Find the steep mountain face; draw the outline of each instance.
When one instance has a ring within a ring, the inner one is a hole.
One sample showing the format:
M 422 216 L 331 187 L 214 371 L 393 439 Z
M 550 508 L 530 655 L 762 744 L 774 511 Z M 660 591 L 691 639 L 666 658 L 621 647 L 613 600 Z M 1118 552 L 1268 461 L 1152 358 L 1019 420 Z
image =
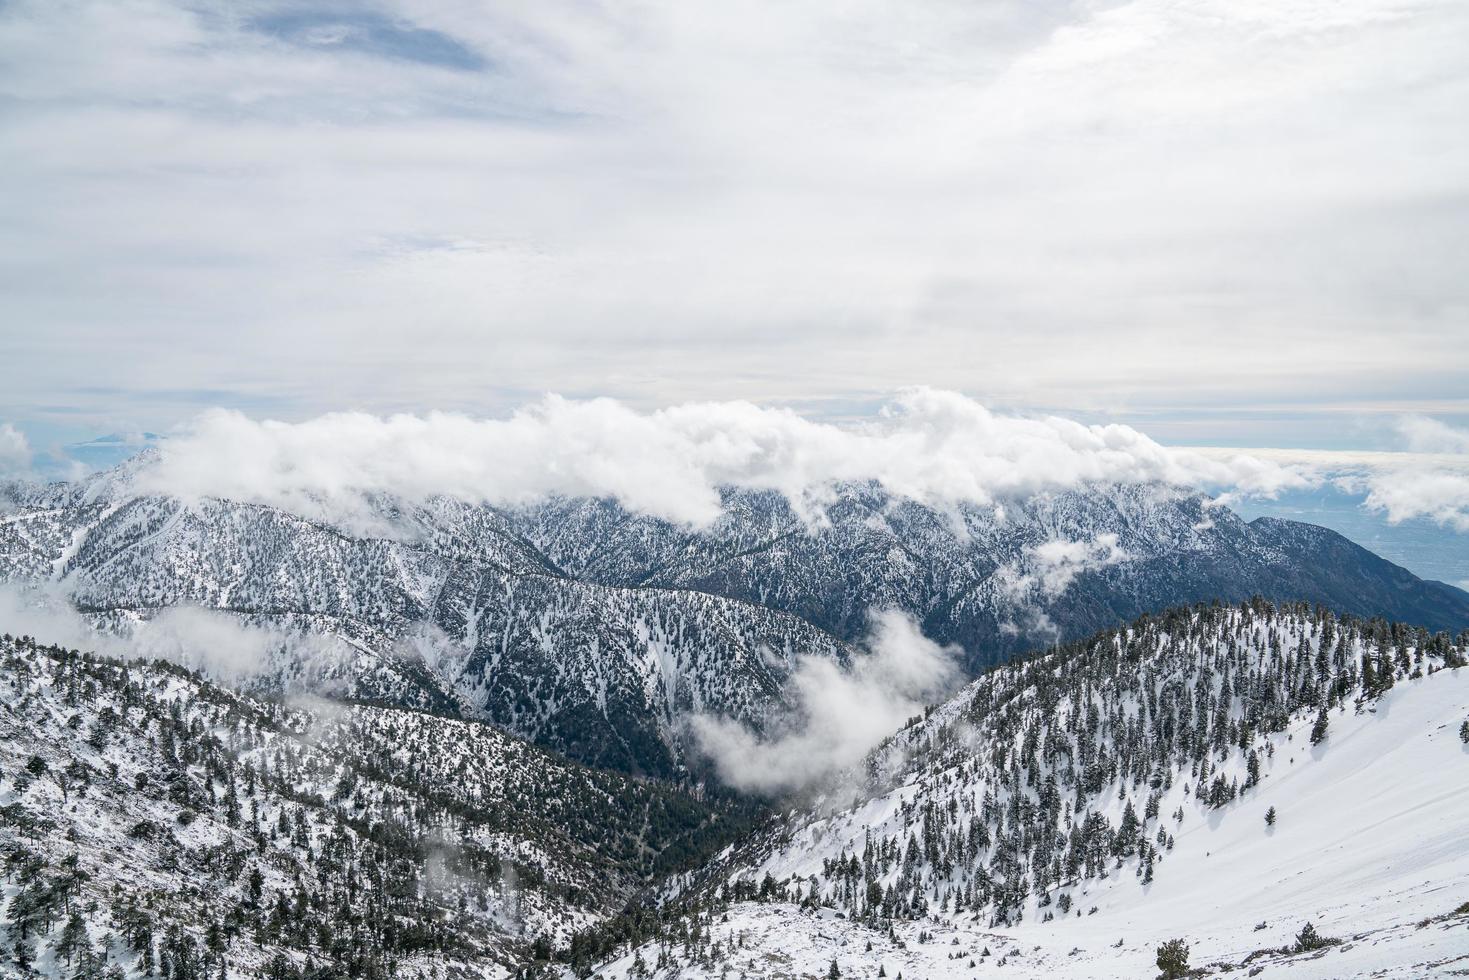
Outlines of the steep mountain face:
M 134 974 L 186 978 L 222 975 L 315 976 L 509 976 L 539 942 L 546 948 L 618 907 L 662 874 L 716 850 L 747 824 L 752 808 L 730 800 L 700 802 L 664 785 L 586 769 L 487 726 L 405 710 L 319 701 L 283 705 L 236 694 L 171 665 L 110 660 L 6 637 L 0 644 L 0 852 L 7 863 L 0 914 L 0 976 L 38 966 L 49 975 L 101 976 L 109 963 Z
M 818 976 L 834 958 L 844 975 L 970 977 L 996 962 L 1017 976 L 1151 976 L 1157 947 L 1177 937 L 1195 946 L 1193 965 L 1321 977 L 1435 975 L 1469 959 L 1469 854 L 1462 846 L 1462 815 L 1469 795 L 1469 632 L 1454 636 L 1257 602 L 1240 607 L 1180 608 L 996 670 L 891 739 L 823 799 L 712 867 L 682 891 L 681 916 L 628 916 L 579 936 L 572 955 L 605 977 L 637 976 L 639 962 L 664 976 L 709 977 L 758 968 Z M 616 951 L 631 929 L 658 937 L 640 949 Z M 1320 945 L 1304 925 L 1344 943 Z
M 957 644 L 974 672 L 1038 645 L 1072 637 L 1178 602 L 1263 595 L 1448 628 L 1469 625 L 1469 594 L 1420 580 L 1324 529 L 1268 519 L 1248 523 L 1197 494 L 1156 486 L 1105 486 L 986 507 L 929 507 L 864 484 L 834 488 L 819 511 L 800 511 L 778 493 L 734 490 L 724 493 L 724 514 L 713 526 L 697 530 L 629 513 L 610 500 L 569 499 L 504 510 L 439 499 L 418 506 L 376 497 L 330 523 L 256 504 L 137 495 L 133 488 L 151 461 L 146 456 L 77 484 L 11 488 L 0 522 L 0 580 L 55 583 L 96 626 L 137 634 L 164 609 L 187 604 L 216 609 L 280 635 L 279 647 L 253 670 L 258 690 L 311 689 L 488 720 L 591 764 L 670 776 L 684 766 L 683 723 L 694 712 L 729 715 L 759 726 L 779 705 L 794 658 L 804 653 L 846 660 L 867 630 L 870 611 L 895 607 L 913 616 L 932 639 Z

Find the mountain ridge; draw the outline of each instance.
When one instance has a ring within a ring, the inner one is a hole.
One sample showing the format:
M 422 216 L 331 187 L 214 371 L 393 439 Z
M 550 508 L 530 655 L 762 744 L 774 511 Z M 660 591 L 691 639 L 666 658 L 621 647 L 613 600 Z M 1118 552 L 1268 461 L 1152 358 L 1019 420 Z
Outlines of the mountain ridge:
M 707 528 L 689 528 L 629 512 L 610 500 L 559 497 L 502 509 L 436 497 L 420 504 L 370 496 L 339 524 L 254 503 L 135 495 L 152 457 L 147 454 L 76 484 L 10 487 L 0 525 L 0 580 L 57 588 L 98 627 L 138 635 L 163 611 L 180 605 L 219 610 L 285 637 L 259 680 L 263 688 L 304 688 L 425 707 L 491 721 L 590 763 L 667 776 L 687 771 L 686 720 L 702 712 L 727 716 L 758 728 L 789 709 L 783 687 L 799 656 L 814 655 L 849 662 L 866 640 L 871 610 L 896 609 L 915 619 L 929 638 L 960 647 L 964 668 L 974 675 L 1036 645 L 1070 638 L 1174 603 L 1255 596 L 1320 602 L 1344 612 L 1410 619 L 1435 627 L 1469 625 L 1469 594 L 1420 579 L 1325 529 L 1264 518 L 1249 523 L 1199 494 L 1161 486 L 1112 485 L 1048 494 L 992 507 L 934 508 L 862 483 L 833 487 L 818 512 L 804 513 L 775 491 L 724 490 L 722 516 Z

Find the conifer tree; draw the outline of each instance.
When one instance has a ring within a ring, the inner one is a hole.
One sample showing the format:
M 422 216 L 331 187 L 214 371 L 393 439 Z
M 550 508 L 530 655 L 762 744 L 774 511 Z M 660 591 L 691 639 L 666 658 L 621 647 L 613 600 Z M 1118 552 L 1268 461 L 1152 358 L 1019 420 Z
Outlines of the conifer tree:
M 1188 975 L 1189 946 L 1181 939 L 1174 939 L 1166 942 L 1157 949 L 1156 964 L 1160 970 L 1163 980 L 1178 980 Z
M 1310 734 L 1310 742 L 1313 746 L 1318 745 L 1327 738 L 1329 722 L 1326 707 L 1323 705 L 1318 714 Z

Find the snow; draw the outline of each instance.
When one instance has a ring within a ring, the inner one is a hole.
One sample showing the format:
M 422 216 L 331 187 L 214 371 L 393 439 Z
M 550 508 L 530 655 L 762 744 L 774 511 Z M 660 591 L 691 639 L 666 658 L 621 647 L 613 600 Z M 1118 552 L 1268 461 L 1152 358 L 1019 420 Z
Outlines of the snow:
M 1329 738 L 1317 748 L 1308 745 L 1309 718 L 1275 738 L 1275 755 L 1259 788 L 1218 811 L 1190 809 L 1180 826 L 1167 816 L 1179 804 L 1165 799 L 1162 818 L 1177 838 L 1151 885 L 1141 886 L 1130 865 L 1076 893 L 1077 914 L 1045 923 L 1032 913 L 1019 926 L 990 929 L 967 914 L 896 923 L 897 946 L 882 933 L 823 910 L 816 913 L 788 904 L 737 903 L 713 930 L 716 941 L 745 940 L 726 960 L 734 977 L 824 977 L 833 957 L 846 977 L 874 977 L 881 963 L 888 977 L 968 978 L 992 975 L 1016 978 L 1135 978 L 1156 976 L 1155 949 L 1166 940 L 1180 937 L 1191 945 L 1190 965 L 1249 975 L 1320 980 L 1359 977 L 1402 978 L 1461 975 L 1469 970 L 1469 914 L 1450 914 L 1469 901 L 1469 843 L 1464 838 L 1469 807 L 1469 749 L 1457 732 L 1469 711 L 1469 667 L 1401 682 L 1368 710 L 1332 715 Z M 1344 942 L 1315 953 L 1251 955 L 1254 951 L 1289 946 L 1308 920 L 1321 934 Z M 661 978 L 714 978 L 726 963 L 692 964 L 685 953 L 682 964 L 654 973 Z M 629 977 L 633 957 L 625 956 L 598 971 L 607 980 Z M 641 949 L 649 968 L 659 959 L 656 944 Z M 1279 817 L 1273 830 L 1265 827 L 1264 813 L 1273 805 Z M 821 856 L 808 854 L 804 864 L 820 865 Z M 934 934 L 929 943 L 918 942 L 920 931 Z

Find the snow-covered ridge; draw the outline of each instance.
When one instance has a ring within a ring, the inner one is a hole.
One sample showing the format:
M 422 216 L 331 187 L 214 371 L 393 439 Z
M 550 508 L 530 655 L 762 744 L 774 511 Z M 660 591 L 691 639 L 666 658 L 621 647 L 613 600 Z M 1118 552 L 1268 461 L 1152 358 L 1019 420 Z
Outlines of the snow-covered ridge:
M 1010 976 L 1130 977 L 1151 975 L 1157 946 L 1175 937 L 1192 944 L 1192 964 L 1301 977 L 1434 976 L 1469 964 L 1469 853 L 1463 845 L 1463 814 L 1469 801 L 1469 638 L 1337 617 L 1319 610 L 1258 604 L 1178 610 L 995 671 L 891 740 L 843 790 L 848 801 L 791 814 L 777 832 L 727 857 L 693 891 L 709 920 L 703 944 L 665 941 L 642 949 L 641 962 L 666 964 L 659 976 L 711 977 L 769 962 L 790 976 L 822 976 L 834 957 L 845 975 L 973 977 L 1004 959 Z M 1343 944 L 1305 955 L 1283 953 L 1306 923 Z M 632 975 L 633 955 L 609 964 L 607 977 Z

